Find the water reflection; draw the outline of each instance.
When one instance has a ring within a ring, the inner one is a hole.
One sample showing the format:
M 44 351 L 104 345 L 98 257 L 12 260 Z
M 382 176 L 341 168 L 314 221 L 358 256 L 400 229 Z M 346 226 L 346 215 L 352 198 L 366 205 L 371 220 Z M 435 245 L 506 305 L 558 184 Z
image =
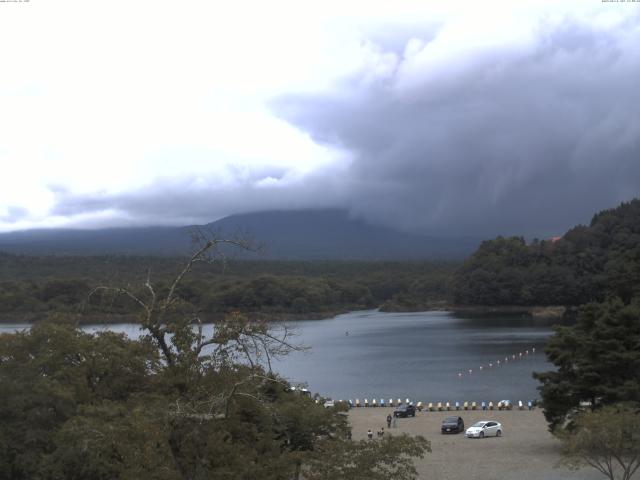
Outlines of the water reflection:
M 537 396 L 536 383 L 531 377 L 532 371 L 542 371 L 551 368 L 544 357 L 543 348 L 550 334 L 552 322 L 524 317 L 509 317 L 460 318 L 446 312 L 394 313 L 367 311 L 342 315 L 330 320 L 298 322 L 300 340 L 313 348 L 307 354 L 295 354 L 279 363 L 276 368 L 284 375 L 294 381 L 306 381 L 311 389 L 336 398 L 410 398 L 423 401 L 494 400 L 505 398 L 526 400 Z

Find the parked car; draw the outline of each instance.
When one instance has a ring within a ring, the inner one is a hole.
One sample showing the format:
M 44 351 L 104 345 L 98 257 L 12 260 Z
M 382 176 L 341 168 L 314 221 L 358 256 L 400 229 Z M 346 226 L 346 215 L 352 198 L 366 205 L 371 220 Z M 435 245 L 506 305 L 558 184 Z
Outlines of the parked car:
M 416 409 L 414 405 L 410 404 L 403 404 L 399 406 L 394 410 L 394 416 L 397 417 L 415 417 L 416 413 Z
M 336 406 L 334 400 L 330 399 L 327 399 L 323 404 L 325 408 L 328 408 Z
M 443 420 L 441 428 L 441 433 L 457 433 L 464 432 L 464 422 L 462 418 L 458 416 L 450 416 L 452 417 L 447 417 Z
M 511 401 L 509 400 L 502 400 L 498 402 L 497 406 L 498 410 L 512 410 L 513 406 Z
M 502 435 L 503 429 L 502 425 L 498 422 L 492 421 L 479 421 L 466 430 L 466 436 L 469 438 L 477 437 L 475 438 L 482 438 L 488 436 L 494 436 L 499 437 Z

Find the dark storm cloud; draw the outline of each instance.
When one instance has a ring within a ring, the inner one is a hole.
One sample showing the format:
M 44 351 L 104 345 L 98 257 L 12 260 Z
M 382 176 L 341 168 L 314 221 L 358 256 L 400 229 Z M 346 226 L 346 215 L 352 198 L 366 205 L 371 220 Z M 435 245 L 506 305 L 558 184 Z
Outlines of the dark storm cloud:
M 563 231 L 574 223 L 588 221 L 592 213 L 640 194 L 640 40 L 638 16 L 614 31 L 598 30 L 588 25 L 568 22 L 552 30 L 540 29 L 532 45 L 475 50 L 462 66 L 455 57 L 431 70 L 412 68 L 409 60 L 401 58 L 391 72 L 371 80 L 370 70 L 343 81 L 339 88 L 322 94 L 287 96 L 274 101 L 273 109 L 281 116 L 310 134 L 316 141 L 345 148 L 355 159 L 346 175 L 348 204 L 353 211 L 375 221 L 429 232 L 498 234 L 503 233 L 546 234 Z M 433 39 L 424 40 L 427 49 Z
M 99 218 L 98 224 L 175 224 L 204 223 L 229 214 L 263 210 L 320 207 L 342 207 L 375 223 L 433 234 L 461 234 L 491 236 L 502 234 L 548 235 L 561 233 L 578 222 L 588 222 L 594 212 L 640 195 L 640 22 L 636 15 L 623 25 L 607 29 L 576 22 L 538 28 L 531 41 L 488 47 L 465 45 L 468 50 L 437 56 L 435 62 L 421 63 L 420 58 L 432 48 L 443 48 L 440 32 L 431 25 L 421 37 L 415 28 L 409 41 L 405 31 L 389 29 L 369 36 L 376 61 L 324 93 L 282 96 L 271 103 L 274 112 L 307 133 L 317 142 L 346 152 L 352 161 L 346 170 L 317 172 L 305 177 L 287 178 L 287 172 L 253 172 L 226 183 L 212 177 L 162 180 L 131 193 L 78 196 L 62 190 L 54 192 L 58 201 L 52 214 L 73 218 Z

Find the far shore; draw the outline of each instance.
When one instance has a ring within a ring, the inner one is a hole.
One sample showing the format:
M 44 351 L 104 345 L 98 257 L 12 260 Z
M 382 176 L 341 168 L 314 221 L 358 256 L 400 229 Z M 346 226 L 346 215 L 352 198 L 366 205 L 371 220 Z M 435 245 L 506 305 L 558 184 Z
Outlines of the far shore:
M 504 316 L 530 316 L 536 318 L 561 319 L 567 310 L 564 306 L 469 306 L 439 304 L 424 305 L 418 309 L 396 309 L 392 310 L 381 308 L 376 309 L 386 313 L 414 313 L 434 311 L 444 311 L 467 317 Z M 0 324 L 23 323 L 36 323 L 56 314 L 67 315 L 72 318 L 76 318 L 79 324 L 85 325 L 94 324 L 114 324 L 139 323 L 139 316 L 135 314 L 79 314 L 75 312 L 14 313 L 0 317 Z M 298 313 L 282 312 L 240 312 L 253 319 L 273 322 L 330 319 L 342 314 L 369 309 L 361 308 L 317 312 Z M 204 323 L 216 323 L 225 317 L 226 313 L 210 313 L 201 315 Z
M 457 306 L 451 306 L 448 310 L 458 314 L 463 314 L 471 316 L 490 315 L 526 315 L 538 318 L 562 318 L 568 309 L 563 306 L 474 306 Z
M 79 324 L 83 325 L 100 324 L 122 324 L 139 323 L 141 317 L 137 314 L 80 314 L 73 312 L 56 312 L 54 313 L 26 313 L 6 314 L 0 318 L 0 324 L 23 323 L 33 324 L 47 319 L 51 315 L 67 315 L 69 318 L 77 320 Z M 248 317 L 257 320 L 273 322 L 312 320 L 321 320 L 333 318 L 341 314 L 352 312 L 358 310 L 345 310 L 347 309 L 324 312 L 312 312 L 303 314 L 285 313 L 240 312 Z M 216 323 L 224 319 L 228 313 L 206 313 L 201 316 L 203 323 Z

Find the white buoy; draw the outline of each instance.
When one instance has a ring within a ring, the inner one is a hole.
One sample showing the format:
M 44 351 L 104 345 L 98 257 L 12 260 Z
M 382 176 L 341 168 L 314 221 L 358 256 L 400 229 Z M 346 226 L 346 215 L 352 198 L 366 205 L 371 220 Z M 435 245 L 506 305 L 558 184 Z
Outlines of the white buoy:
M 469 370 L 469 374 L 472 374 L 472 371 L 474 370 L 470 369 Z
M 492 368 L 493 364 L 491 363 L 489 363 L 489 368 Z
M 480 370 L 482 371 L 483 370 L 483 366 L 480 366 L 479 369 Z
M 460 372 L 459 374 L 458 372 L 458 377 L 461 378 L 463 374 Z

